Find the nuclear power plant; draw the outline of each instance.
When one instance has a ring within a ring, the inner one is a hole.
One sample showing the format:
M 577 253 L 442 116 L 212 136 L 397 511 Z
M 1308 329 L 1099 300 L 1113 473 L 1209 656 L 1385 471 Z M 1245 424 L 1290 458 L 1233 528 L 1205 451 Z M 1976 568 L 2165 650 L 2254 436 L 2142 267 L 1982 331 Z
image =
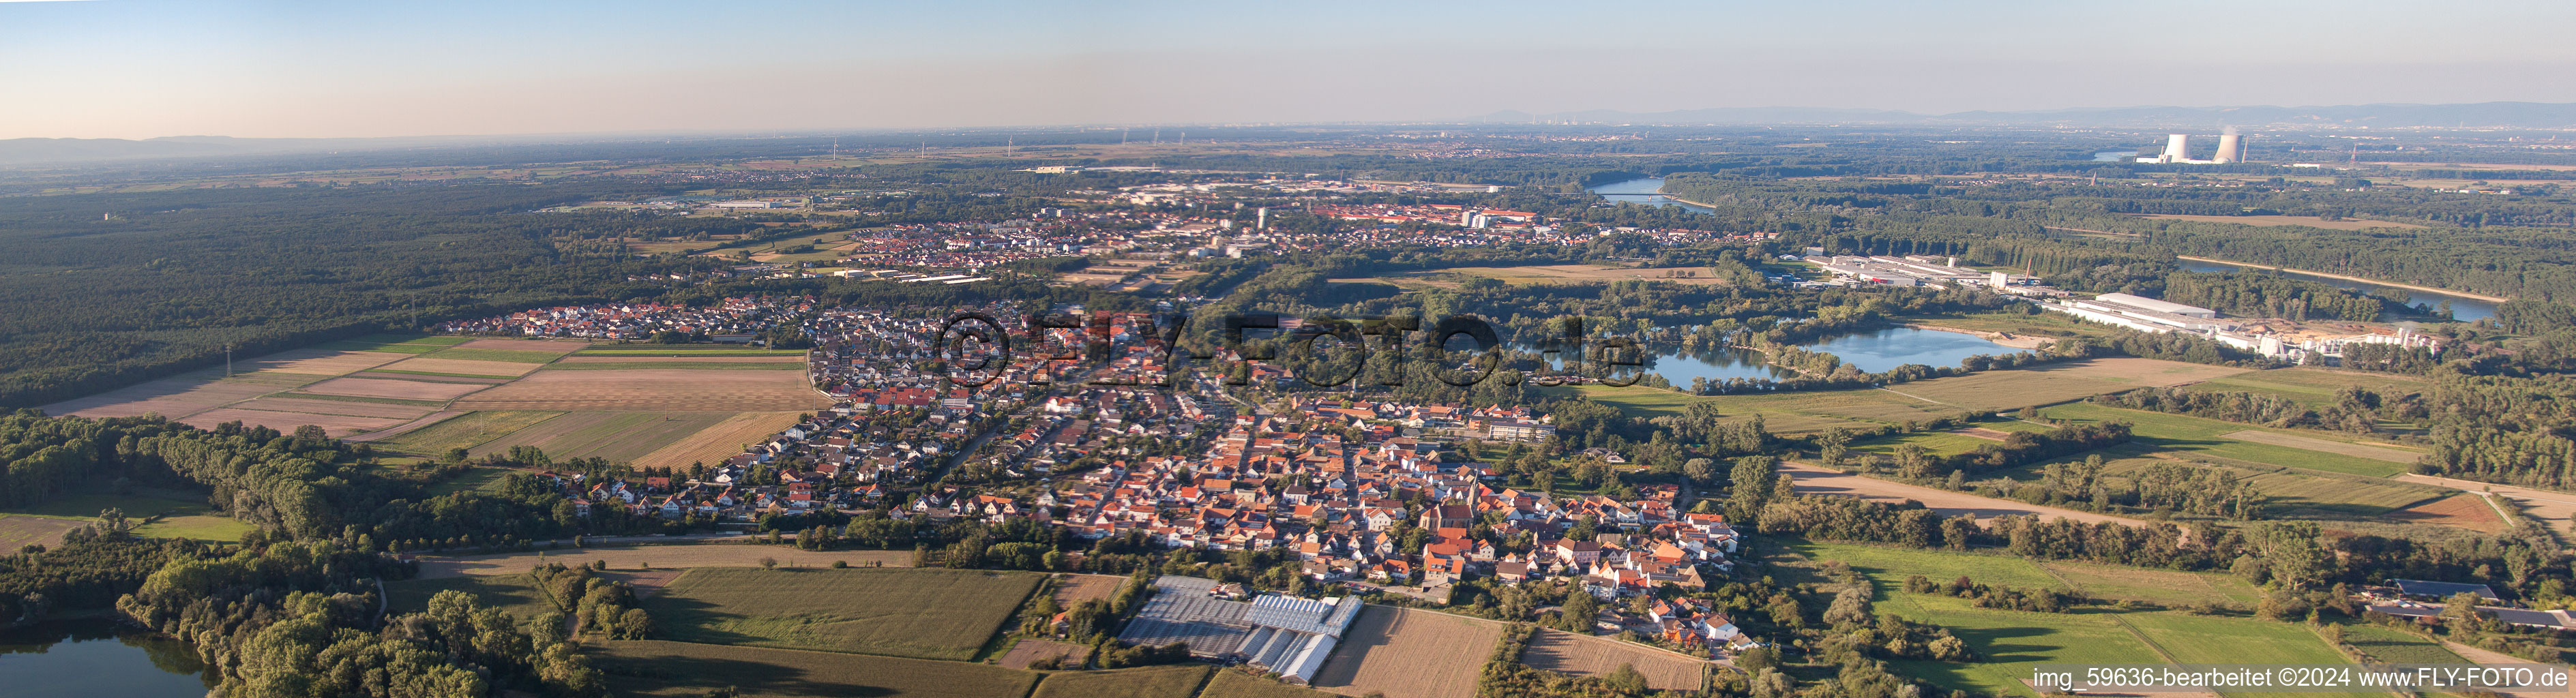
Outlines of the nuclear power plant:
M 2189 134 L 2170 134 L 2165 149 L 2157 156 L 2136 158 L 2136 162 L 2143 163 L 2178 164 L 2228 164 L 2244 161 L 2245 139 L 2232 127 L 2227 129 L 2220 135 L 2217 150 L 2210 160 L 2188 159 Z

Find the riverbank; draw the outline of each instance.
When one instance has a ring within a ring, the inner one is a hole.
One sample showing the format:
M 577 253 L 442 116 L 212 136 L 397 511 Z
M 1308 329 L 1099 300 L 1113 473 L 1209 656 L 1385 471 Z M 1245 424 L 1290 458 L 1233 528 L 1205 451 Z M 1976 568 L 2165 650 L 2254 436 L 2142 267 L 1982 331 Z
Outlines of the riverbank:
M 2221 259 L 2176 255 L 2179 260 L 2219 264 L 2246 268 L 2278 271 L 2295 274 L 2355 282 L 2441 295 L 2460 297 L 2496 303 L 2505 303 L 2512 299 L 2447 289 L 2391 282 L 2361 277 L 2242 262 Z

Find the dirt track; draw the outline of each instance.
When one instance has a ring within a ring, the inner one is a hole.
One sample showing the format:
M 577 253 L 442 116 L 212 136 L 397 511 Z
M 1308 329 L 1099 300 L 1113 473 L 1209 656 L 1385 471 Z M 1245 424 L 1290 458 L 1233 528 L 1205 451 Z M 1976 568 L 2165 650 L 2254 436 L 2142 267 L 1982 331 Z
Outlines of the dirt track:
M 2091 523 L 2107 522 L 2142 527 L 2146 522 L 2136 520 L 2059 508 L 2033 505 L 2015 501 L 1880 480 L 1797 463 L 1782 463 L 1781 471 L 1795 478 L 1797 491 L 1803 494 L 1824 494 L 1854 496 L 1880 501 L 1894 502 L 1911 499 L 1945 515 L 1975 514 L 1981 522 L 2000 516 L 2030 514 L 2046 519 L 2062 518 Z

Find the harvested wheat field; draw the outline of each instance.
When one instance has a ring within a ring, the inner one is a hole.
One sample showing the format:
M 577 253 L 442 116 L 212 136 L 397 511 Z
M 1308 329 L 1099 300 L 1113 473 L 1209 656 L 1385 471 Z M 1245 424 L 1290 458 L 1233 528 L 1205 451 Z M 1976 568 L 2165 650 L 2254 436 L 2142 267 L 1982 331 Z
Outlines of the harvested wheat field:
M 201 428 L 211 429 L 221 423 L 239 421 L 248 426 L 263 426 L 290 434 L 302 425 L 322 426 L 330 436 L 336 437 L 378 430 L 406 423 L 408 419 L 319 414 L 298 412 L 281 412 L 234 408 L 219 408 L 190 415 L 178 421 Z
M 2410 473 L 2395 476 L 2399 480 L 2488 493 L 2501 497 L 2523 515 L 2538 521 L 2563 537 L 2576 538 L 2576 495 L 2514 486 Z
M 43 406 L 42 410 L 51 415 L 65 415 L 97 418 L 131 416 L 156 413 L 173 419 L 297 387 L 298 382 L 281 382 L 271 377 L 223 379 L 220 373 L 199 372 L 180 377 L 149 382 L 97 395 Z
M 337 351 L 314 348 L 287 351 L 235 362 L 233 370 L 237 373 L 270 372 L 328 376 L 342 375 L 398 361 L 409 355 L 393 352 L 361 351 Z
M 1084 600 L 1109 600 L 1129 578 L 1115 575 L 1067 574 L 1057 576 L 1052 596 L 1061 608 L 1073 608 Z
M 808 359 L 801 355 L 755 356 L 643 356 L 595 355 L 566 356 L 558 363 L 672 363 L 677 362 L 698 363 L 803 363 Z
M 2298 435 L 2258 430 L 2243 430 L 2220 435 L 2225 438 L 2351 457 L 2400 463 L 2412 463 L 2422 456 L 2420 452 L 2368 444 L 2333 441 Z
M 567 564 L 606 561 L 611 570 L 628 571 L 708 567 L 758 567 L 764 558 L 776 560 L 781 567 L 825 568 L 835 561 L 845 562 L 851 567 L 910 567 L 913 551 L 858 550 L 809 552 L 786 546 L 752 544 L 747 536 L 730 543 L 710 541 L 612 547 L 564 548 L 534 552 L 468 556 L 421 556 L 421 578 L 520 574 L 541 563 L 556 562 Z
M 0 549 L 13 553 L 28 545 L 59 546 L 68 531 L 83 525 L 85 521 L 31 516 L 0 514 Z
M 544 364 L 503 361 L 488 361 L 416 357 L 375 368 L 376 371 L 411 372 L 489 377 L 518 377 L 535 370 Z
M 474 447 L 471 452 L 476 456 L 505 452 L 520 445 L 537 447 L 556 458 L 605 458 L 611 461 L 630 462 L 684 437 L 726 420 L 735 415 L 715 412 L 570 412 L 546 420 Z
M 2508 528 L 2508 522 L 2481 496 L 2474 494 L 2462 494 L 2428 502 L 2388 513 L 2387 517 L 2412 522 L 2452 526 L 2487 533 L 2500 533 Z
M 382 418 L 409 420 L 429 414 L 434 409 L 425 406 L 287 397 L 263 397 L 230 406 L 240 409 Z
M 810 388 L 801 372 L 670 369 L 542 371 L 458 401 L 456 408 L 484 410 L 632 410 L 751 412 L 824 409 L 830 406 L 829 400 Z
M 336 378 L 300 388 L 299 392 L 319 394 L 416 400 L 446 400 L 486 388 L 481 384 L 402 380 L 385 378 Z
M 1353 697 L 1379 692 L 1390 698 L 1472 698 L 1485 660 L 1491 655 L 1504 627 L 1500 622 L 1415 609 L 1374 605 L 1366 606 L 1310 683 L 1313 687 Z
M 1703 688 L 1709 662 L 1674 652 L 1635 643 L 1548 629 L 1539 629 L 1524 650 L 1520 659 L 1523 664 L 1535 668 L 1583 676 L 1605 676 L 1624 664 L 1632 666 L 1657 690 L 1697 691 Z
M 766 442 L 780 432 L 797 423 L 807 413 L 795 412 L 750 412 L 739 413 L 683 437 L 634 460 L 633 466 L 640 468 L 684 468 L 693 463 L 714 463 L 742 452 L 746 445 Z

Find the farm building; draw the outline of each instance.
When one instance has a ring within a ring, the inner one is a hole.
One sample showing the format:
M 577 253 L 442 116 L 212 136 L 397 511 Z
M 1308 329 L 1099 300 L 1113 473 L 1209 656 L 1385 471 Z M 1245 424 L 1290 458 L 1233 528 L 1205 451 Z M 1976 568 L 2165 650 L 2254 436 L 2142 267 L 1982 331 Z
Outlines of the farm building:
M 2435 599 L 2441 599 L 2456 594 L 2466 592 L 2487 600 L 2496 600 L 2500 598 L 2486 585 L 2478 584 L 2398 579 L 2393 579 L 2389 581 L 2402 594 L 2408 596 Z
M 1210 659 L 1238 659 L 1272 672 L 1293 683 L 1305 683 L 1313 677 L 1365 603 L 1350 596 L 1319 600 L 1264 594 L 1248 602 L 1230 601 L 1215 597 L 1216 585 L 1212 580 L 1172 576 L 1158 577 L 1154 594 L 1119 638 L 1134 645 L 1162 646 L 1175 642 L 1186 642 L 1194 656 Z

